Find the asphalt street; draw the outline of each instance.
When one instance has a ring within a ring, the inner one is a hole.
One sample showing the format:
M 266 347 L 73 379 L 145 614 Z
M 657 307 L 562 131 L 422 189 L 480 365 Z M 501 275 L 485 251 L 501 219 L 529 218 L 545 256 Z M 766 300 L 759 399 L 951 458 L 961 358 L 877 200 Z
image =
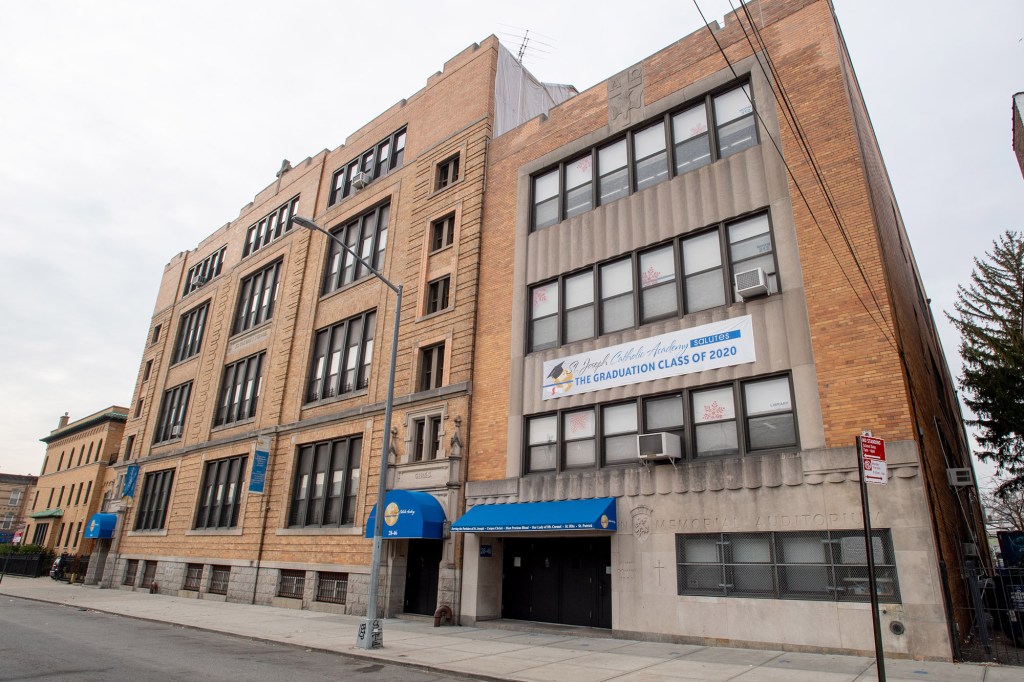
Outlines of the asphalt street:
M 452 679 L 450 675 L 443 676 L 406 667 L 355 659 L 327 653 L 102 613 L 81 608 L 62 606 L 2 596 L 0 600 L 0 680 L 164 681 L 181 680 L 313 681 L 330 679 L 418 682 Z

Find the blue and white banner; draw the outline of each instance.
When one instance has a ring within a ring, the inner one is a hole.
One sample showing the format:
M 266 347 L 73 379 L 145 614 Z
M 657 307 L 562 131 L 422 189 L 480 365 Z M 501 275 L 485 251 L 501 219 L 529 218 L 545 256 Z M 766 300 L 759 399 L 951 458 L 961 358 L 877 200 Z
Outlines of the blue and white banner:
M 611 347 L 547 361 L 543 367 L 543 399 L 545 400 L 735 365 L 754 362 L 755 356 L 751 316 L 747 315 L 724 321 L 678 331 Z

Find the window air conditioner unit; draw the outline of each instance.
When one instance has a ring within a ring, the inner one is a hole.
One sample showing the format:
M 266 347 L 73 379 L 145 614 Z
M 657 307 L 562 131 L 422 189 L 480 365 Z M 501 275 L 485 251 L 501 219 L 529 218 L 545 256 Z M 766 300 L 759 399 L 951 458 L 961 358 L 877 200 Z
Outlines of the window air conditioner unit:
M 208 281 L 206 277 L 204 277 L 202 273 L 197 273 L 193 276 L 192 283 L 192 288 L 198 288 L 204 285 Z
M 734 282 L 737 292 L 743 299 L 747 299 L 762 295 L 767 295 L 769 292 L 767 275 L 762 268 L 754 268 L 754 269 L 736 273 L 734 277 Z
M 951 487 L 972 487 L 974 483 L 970 468 L 949 468 L 947 471 L 948 482 Z
M 676 460 L 681 458 L 681 446 L 679 437 L 675 434 L 660 432 L 655 433 L 637 435 L 638 443 L 638 457 L 643 462 L 662 460 Z
M 980 557 L 979 550 L 977 544 L 970 542 L 962 543 L 962 547 L 964 555 L 970 557 Z
M 174 425 L 171 429 L 170 434 L 172 438 L 180 436 L 182 429 L 181 425 Z
M 369 173 L 365 172 L 356 172 L 352 179 L 352 185 L 356 190 L 361 189 L 370 183 L 371 177 Z

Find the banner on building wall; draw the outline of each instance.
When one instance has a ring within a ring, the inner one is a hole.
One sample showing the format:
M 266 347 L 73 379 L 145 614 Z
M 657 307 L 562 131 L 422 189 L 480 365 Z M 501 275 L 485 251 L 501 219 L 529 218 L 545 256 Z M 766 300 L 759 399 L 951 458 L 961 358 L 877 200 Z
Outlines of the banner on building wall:
M 134 498 L 136 489 L 139 471 L 139 465 L 129 465 L 126 469 L 124 477 L 121 497 Z
M 755 356 L 751 316 L 745 316 L 677 331 L 620 345 L 547 361 L 543 366 L 543 399 L 547 400 L 583 393 L 729 366 L 754 362 Z
M 269 461 L 270 440 L 270 436 L 262 436 L 257 439 L 255 448 L 252 468 L 249 485 L 249 492 L 261 494 L 264 493 L 266 474 Z

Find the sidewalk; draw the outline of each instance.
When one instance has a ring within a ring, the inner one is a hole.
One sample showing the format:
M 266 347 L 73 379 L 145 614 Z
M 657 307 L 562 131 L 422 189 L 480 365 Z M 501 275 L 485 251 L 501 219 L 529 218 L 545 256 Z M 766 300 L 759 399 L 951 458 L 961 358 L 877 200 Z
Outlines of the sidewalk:
M 755 682 L 846 682 L 876 680 L 875 666 L 872 658 L 646 642 L 556 633 L 550 627 L 538 632 L 481 627 L 432 627 L 432 623 L 391 619 L 384 622 L 384 648 L 370 651 L 355 648 L 356 630 L 362 618 L 280 608 L 199 600 L 119 590 L 103 590 L 50 580 L 5 576 L 0 587 L 0 595 L 44 601 L 200 629 L 420 668 L 437 673 L 493 680 L 600 682 L 666 682 L 683 680 Z M 886 661 L 887 679 L 893 682 L 912 680 L 991 682 L 1017 682 L 1024 677 L 1024 668 L 900 660 Z

